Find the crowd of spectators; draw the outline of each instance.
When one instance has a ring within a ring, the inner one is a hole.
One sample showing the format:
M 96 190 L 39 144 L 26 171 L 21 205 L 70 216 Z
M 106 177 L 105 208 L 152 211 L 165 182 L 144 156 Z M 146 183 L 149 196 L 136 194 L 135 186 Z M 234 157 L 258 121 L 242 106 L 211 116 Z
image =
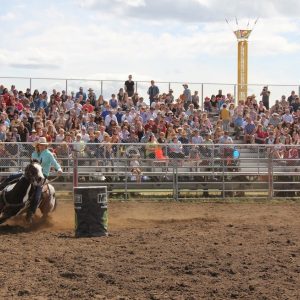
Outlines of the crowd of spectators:
M 157 145 L 169 143 L 168 152 L 163 154 L 175 158 L 182 158 L 193 154 L 192 147 L 186 147 L 187 144 L 199 145 L 204 144 L 233 144 L 235 140 L 242 140 L 246 143 L 255 144 L 275 144 L 274 157 L 299 156 L 291 146 L 300 144 L 300 101 L 294 90 L 288 97 L 284 95 L 269 107 L 271 91 L 265 86 L 260 95 L 261 99 L 257 99 L 255 95 L 251 95 L 235 104 L 235 100 L 229 92 L 225 96 L 220 89 L 217 94 L 206 98 L 200 103 L 198 91 L 191 92 L 187 83 L 183 84 L 181 93 L 178 97 L 174 95 L 173 90 L 161 91 L 153 79 L 149 84 L 148 99 L 144 99 L 135 89 L 135 84 L 130 74 L 128 78 L 120 89 L 107 100 L 102 95 L 98 95 L 90 88 L 86 91 L 81 87 L 76 91 L 69 94 L 64 91 L 53 90 L 51 96 L 44 91 L 26 89 L 26 91 L 18 90 L 13 84 L 10 88 L 0 85 L 0 143 L 11 142 L 28 142 L 33 143 L 43 136 L 50 143 L 56 143 L 60 145 L 54 148 L 58 155 L 62 155 L 71 147 L 79 152 L 83 149 L 87 149 L 86 153 L 91 157 L 99 157 L 110 158 L 114 152 L 114 145 L 121 143 L 147 143 L 145 154 L 147 158 L 155 158 Z M 101 151 L 93 144 L 102 143 Z

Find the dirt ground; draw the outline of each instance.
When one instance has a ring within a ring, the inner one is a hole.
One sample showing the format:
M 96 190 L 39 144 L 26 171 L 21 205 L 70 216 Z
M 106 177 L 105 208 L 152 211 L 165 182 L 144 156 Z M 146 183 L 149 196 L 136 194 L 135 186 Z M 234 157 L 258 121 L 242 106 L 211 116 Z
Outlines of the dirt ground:
M 296 203 L 270 204 L 164 203 L 119 202 L 109 203 L 109 237 L 74 239 L 74 210 L 71 202 L 61 203 L 48 224 L 37 225 L 31 229 L 24 228 L 21 221 L 14 221 L 0 226 L 1 241 L 0 246 L 0 299 L 188 299 L 300 299 L 300 205 Z

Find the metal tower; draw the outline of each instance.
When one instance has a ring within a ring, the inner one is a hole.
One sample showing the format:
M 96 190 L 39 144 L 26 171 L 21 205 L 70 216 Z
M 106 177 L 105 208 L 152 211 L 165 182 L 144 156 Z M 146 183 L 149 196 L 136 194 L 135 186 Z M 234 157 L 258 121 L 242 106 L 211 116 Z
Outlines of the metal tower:
M 238 29 L 239 26 L 237 18 L 235 18 L 236 27 L 237 29 L 233 31 L 237 39 L 238 43 L 238 71 L 237 84 L 238 88 L 237 95 L 237 99 L 235 100 L 246 100 L 247 96 L 248 88 L 248 39 L 256 24 L 259 18 L 256 19 L 252 27 L 252 29 L 248 29 L 249 27 L 250 20 L 249 20 L 247 25 L 247 29 Z M 227 19 L 225 19 L 228 25 L 231 27 Z

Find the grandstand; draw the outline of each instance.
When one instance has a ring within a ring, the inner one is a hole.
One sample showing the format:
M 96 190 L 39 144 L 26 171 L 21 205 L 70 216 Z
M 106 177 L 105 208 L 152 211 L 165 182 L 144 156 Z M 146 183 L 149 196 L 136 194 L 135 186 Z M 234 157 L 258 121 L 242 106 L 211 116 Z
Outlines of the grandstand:
M 63 186 L 73 183 L 73 172 L 81 185 L 105 183 L 112 194 L 122 194 L 126 200 L 135 192 L 151 195 L 156 191 L 158 196 L 180 199 L 187 197 L 213 197 L 262 195 L 271 197 L 282 194 L 294 196 L 298 195 L 297 180 L 300 133 L 300 101 L 295 89 L 277 99 L 265 96 L 264 89 L 258 94 L 249 96 L 243 101 L 236 103 L 235 92 L 223 93 L 222 89 L 217 88 L 215 94 L 205 94 L 204 84 L 200 84 L 200 93 L 193 91 L 190 84 L 181 84 L 181 90 L 173 88 L 178 83 L 149 83 L 147 88 L 145 83 L 133 83 L 133 91 L 128 90 L 125 82 L 113 82 L 115 89 L 109 97 L 104 89 L 102 80 L 100 92 L 89 87 L 79 87 L 71 93 L 68 79 L 64 90 L 53 90 L 50 94 L 46 88 L 42 92 L 37 89 L 32 91 L 32 79 L 29 88 L 20 89 L 17 84 L 0 85 L 0 134 L 2 158 L 1 165 L 1 177 L 24 168 L 34 148 L 34 142 L 43 135 L 51 145 L 53 151 L 61 162 L 64 170 L 64 177 L 56 186 Z M 151 88 L 153 84 L 160 91 L 151 98 Z M 274 94 L 268 90 L 270 96 Z

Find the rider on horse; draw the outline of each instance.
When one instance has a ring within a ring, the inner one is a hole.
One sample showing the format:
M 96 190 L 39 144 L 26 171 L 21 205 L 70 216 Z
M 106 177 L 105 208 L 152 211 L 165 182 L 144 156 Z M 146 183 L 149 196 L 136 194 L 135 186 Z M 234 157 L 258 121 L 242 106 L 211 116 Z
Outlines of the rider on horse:
M 52 152 L 47 149 L 48 145 L 48 143 L 45 137 L 40 137 L 38 141 L 35 144 L 35 150 L 32 154 L 31 158 L 39 161 L 42 167 L 42 171 L 45 178 L 47 178 L 49 175 L 51 167 L 53 166 L 57 172 L 58 176 L 62 175 L 62 170 L 60 165 L 55 158 Z M 35 193 L 33 197 L 31 197 L 30 204 L 28 210 L 27 209 L 26 219 L 28 222 L 32 222 L 32 217 L 34 214 L 39 204 L 41 198 L 42 190 L 42 186 L 37 186 L 35 190 Z
M 51 166 L 55 166 L 54 167 L 57 172 L 59 176 L 63 173 L 60 165 L 55 158 L 52 153 L 47 149 L 48 145 L 45 137 L 40 137 L 38 141 L 35 144 L 35 150 L 32 154 L 31 158 L 39 161 L 42 167 L 42 171 L 45 178 L 49 177 Z M 42 186 L 37 186 L 34 188 L 34 192 L 33 196 L 28 199 L 29 203 L 29 206 L 27 210 L 26 219 L 28 222 L 32 222 L 32 217 L 40 203 L 42 191 Z M 0 184 L 0 191 L 4 189 L 8 185 L 19 181 L 23 174 L 22 172 L 18 172 L 20 173 L 13 174 L 8 177 L 2 182 Z

